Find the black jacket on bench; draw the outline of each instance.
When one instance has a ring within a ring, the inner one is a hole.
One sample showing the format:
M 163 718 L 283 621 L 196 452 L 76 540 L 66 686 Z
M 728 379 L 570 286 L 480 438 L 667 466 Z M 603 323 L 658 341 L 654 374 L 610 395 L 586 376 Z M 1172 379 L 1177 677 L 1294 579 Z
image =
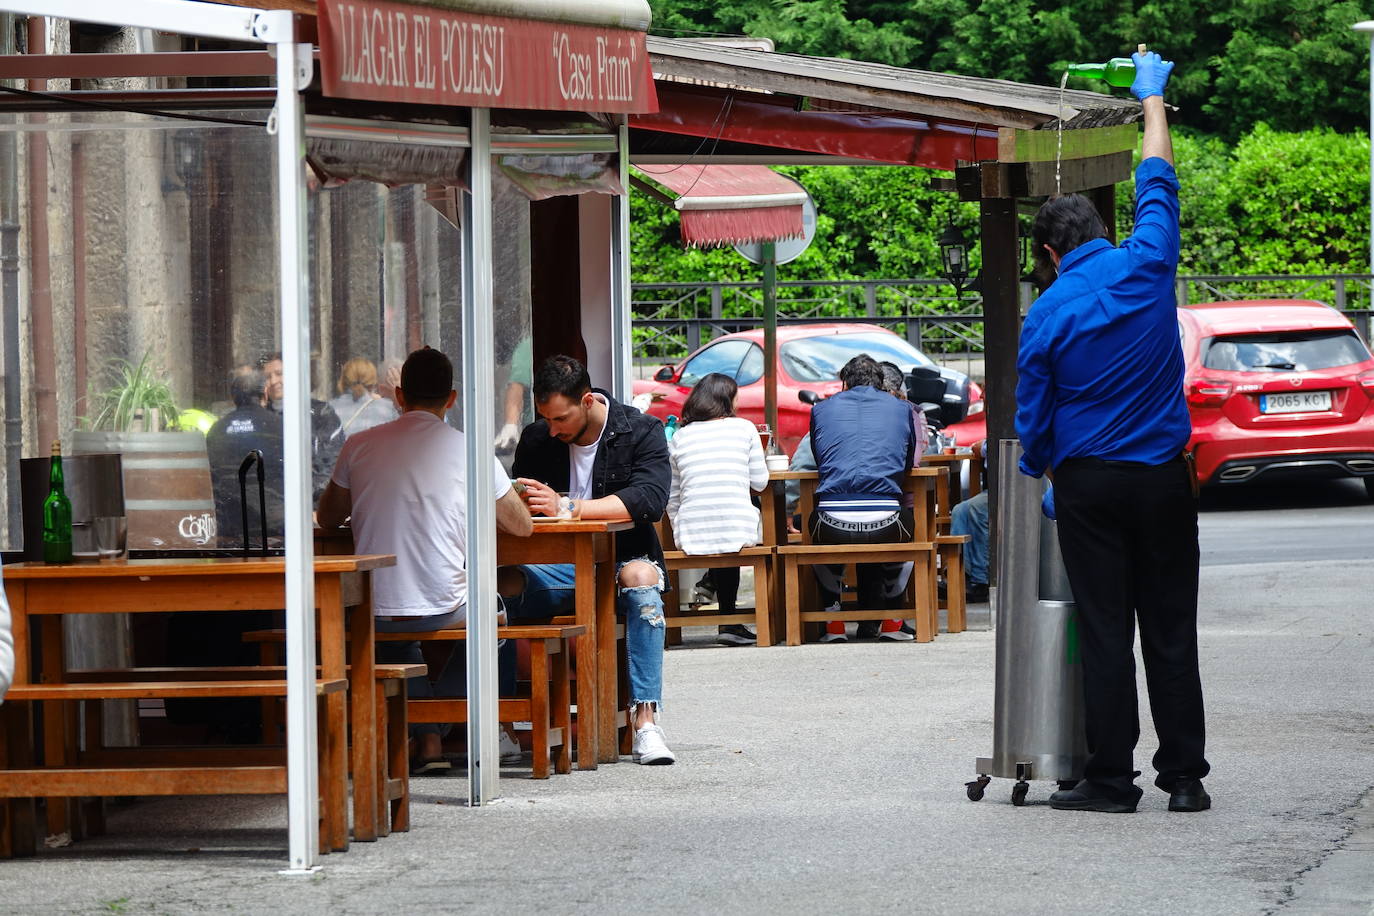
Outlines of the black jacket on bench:
M 603 390 L 593 389 L 608 400 L 607 419 L 593 465 L 591 499 L 616 494 L 626 506 L 635 527 L 615 533 L 616 559 L 621 562 L 648 556 L 663 567 L 663 553 L 654 526 L 664 513 L 671 481 L 671 466 L 663 424 L 658 419 L 617 401 Z M 515 453 L 513 468 L 514 476 L 535 479 L 562 493 L 570 490 L 570 447 L 550 434 L 547 422 L 541 418 L 524 428 Z

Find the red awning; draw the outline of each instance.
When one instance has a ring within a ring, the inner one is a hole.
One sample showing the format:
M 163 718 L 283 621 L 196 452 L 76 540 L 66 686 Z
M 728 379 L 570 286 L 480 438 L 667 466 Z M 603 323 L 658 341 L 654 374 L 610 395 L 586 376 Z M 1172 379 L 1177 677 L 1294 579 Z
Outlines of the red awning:
M 801 237 L 803 233 L 802 205 L 808 196 L 796 183 L 764 166 L 742 165 L 638 165 L 634 167 L 654 182 L 678 194 L 674 206 L 680 213 L 682 238 L 687 245 L 695 247 L 721 247 L 739 243 L 773 241 Z

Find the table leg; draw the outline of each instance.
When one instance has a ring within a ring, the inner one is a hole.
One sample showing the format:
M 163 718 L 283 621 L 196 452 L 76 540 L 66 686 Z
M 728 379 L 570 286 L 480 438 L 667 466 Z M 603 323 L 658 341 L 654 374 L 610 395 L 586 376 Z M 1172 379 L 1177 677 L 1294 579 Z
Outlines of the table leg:
M 618 762 L 620 755 L 617 724 L 617 715 L 620 708 L 616 628 L 616 596 L 617 590 L 616 565 L 613 554 L 595 567 L 595 605 L 597 650 L 596 654 L 598 695 L 598 761 L 604 763 Z
M 593 584 L 592 576 L 599 572 L 594 563 L 593 546 L 587 538 L 577 538 L 574 550 L 575 580 L 575 619 L 577 624 L 585 627 L 585 632 L 576 639 L 577 681 L 578 769 L 588 770 L 596 768 L 600 750 L 597 679 L 599 669 L 596 607 L 600 584 L 599 579 Z
M 362 572 L 362 601 L 349 612 L 349 664 L 351 721 L 350 726 L 353 779 L 353 840 L 358 841 L 374 841 L 378 835 L 378 791 L 377 723 L 374 696 L 376 690 L 375 677 L 374 623 L 370 590 L 370 575 Z
M 346 697 L 340 692 L 325 697 L 325 720 L 321 735 L 328 757 L 327 766 L 321 768 L 321 787 L 329 850 L 342 851 L 348 848 L 346 765 L 347 726 Z M 344 616 L 341 584 L 338 576 L 317 576 L 315 584 L 316 601 L 318 609 L 321 676 L 329 679 L 346 678 Z M 370 688 L 362 701 L 369 704 L 371 693 Z
M 47 700 L 42 703 L 44 735 L 43 766 L 51 768 L 71 763 L 67 747 L 69 703 L 61 700 Z M 40 620 L 42 664 L 40 680 L 45 683 L 59 683 L 65 680 L 65 667 L 63 651 L 63 621 L 60 615 L 46 614 Z M 47 834 L 55 837 L 71 833 L 73 799 L 54 797 L 46 800 Z
M 0 769 L 23 769 L 33 767 L 33 745 L 34 733 L 31 703 L 12 703 L 0 706 Z M 31 856 L 37 852 L 37 824 L 35 800 L 31 798 L 0 799 L 0 858 Z M 27 647 L 27 640 L 15 645 Z

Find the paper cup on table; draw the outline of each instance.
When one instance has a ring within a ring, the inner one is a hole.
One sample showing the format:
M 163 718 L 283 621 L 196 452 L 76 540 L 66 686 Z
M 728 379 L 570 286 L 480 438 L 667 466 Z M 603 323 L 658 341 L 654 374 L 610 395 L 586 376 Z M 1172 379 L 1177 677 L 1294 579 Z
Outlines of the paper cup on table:
M 771 472 L 780 472 L 789 470 L 790 459 L 785 455 L 770 455 L 765 458 L 767 469 Z

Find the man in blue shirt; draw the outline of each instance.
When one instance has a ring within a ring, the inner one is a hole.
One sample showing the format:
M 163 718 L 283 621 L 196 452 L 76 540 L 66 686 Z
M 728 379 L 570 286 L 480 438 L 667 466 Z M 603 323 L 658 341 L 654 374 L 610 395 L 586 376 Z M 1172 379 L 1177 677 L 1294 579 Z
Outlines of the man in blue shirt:
M 1182 455 L 1191 430 L 1183 389 L 1184 364 L 1177 327 L 1174 286 L 1179 251 L 1178 186 L 1162 94 L 1173 65 L 1153 53 L 1138 53 L 1132 91 L 1142 102 L 1145 123 L 1141 164 L 1137 167 L 1135 233 L 1118 247 L 1111 245 L 1095 208 L 1078 194 L 1049 200 L 1038 213 L 1032 230 L 1037 257 L 1052 262 L 1059 275 L 1028 313 L 1021 334 L 1016 426 L 1024 451 L 1020 470 L 1032 476 L 1052 476 L 1060 544 L 1080 616 L 1088 755 L 1082 782 L 1050 797 L 1055 809 L 1133 812 L 1142 793 L 1134 784 L 1133 753 L 1139 734 L 1133 643 L 1138 618 L 1152 713 L 1161 746 L 1154 758 L 1157 786 L 1170 795 L 1169 811 L 1202 811 L 1211 805 L 1201 781 L 1208 773 L 1196 627 L 1198 571 L 1197 507 L 1191 468 Z

